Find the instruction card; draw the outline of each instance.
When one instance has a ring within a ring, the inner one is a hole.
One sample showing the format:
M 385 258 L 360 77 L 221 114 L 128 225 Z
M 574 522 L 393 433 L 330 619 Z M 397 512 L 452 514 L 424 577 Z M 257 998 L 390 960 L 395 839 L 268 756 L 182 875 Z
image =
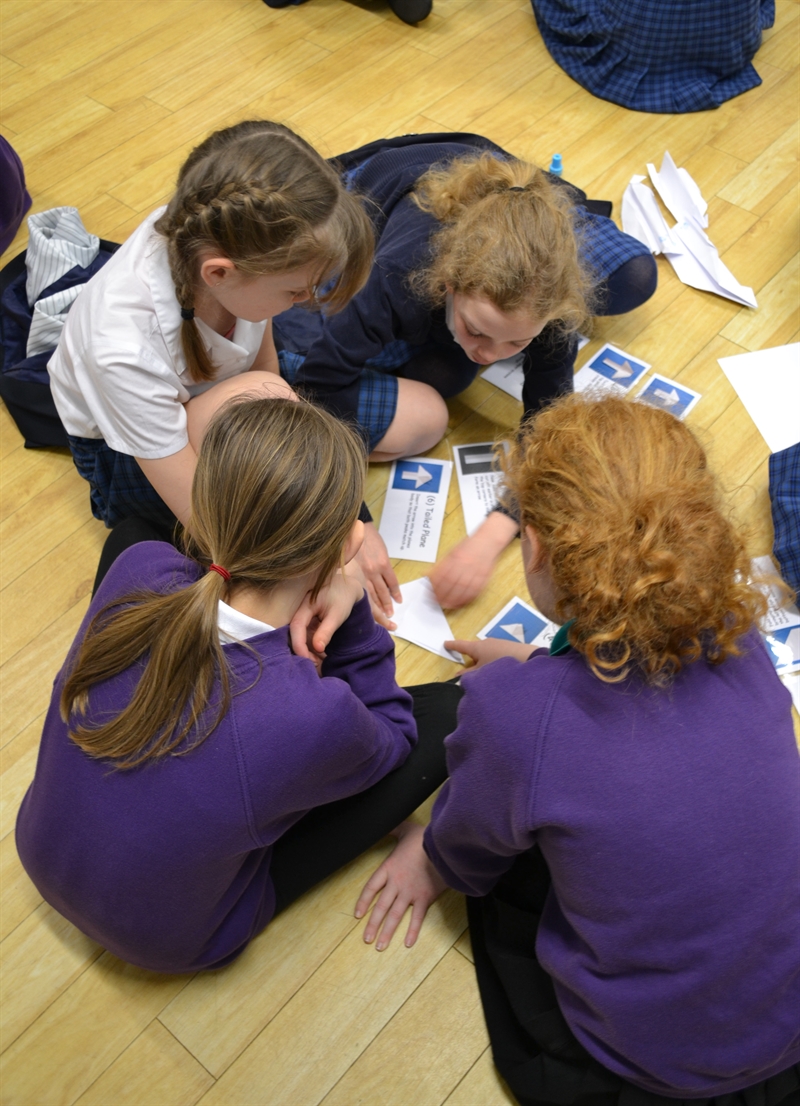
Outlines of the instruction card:
M 760 624 L 761 633 L 773 664 L 779 674 L 784 675 L 800 670 L 800 611 L 795 604 L 784 604 L 779 589 L 768 579 L 778 575 L 771 558 L 767 555 L 751 560 L 751 578 L 764 594 L 768 602 L 768 610 Z
M 534 645 L 538 648 L 548 648 L 559 628 L 558 625 L 546 619 L 530 605 L 518 597 L 514 597 L 502 609 L 476 636 L 480 639 L 493 638 Z
M 424 577 L 400 586 L 403 602 L 394 606 L 393 620 L 397 627 L 392 633 L 444 658 L 463 663 L 461 654 L 444 649 L 444 641 L 453 639 L 453 635 L 446 617 L 434 594 L 429 578 Z
M 433 563 L 436 559 L 444 517 L 453 463 L 425 458 L 410 458 L 394 462 L 392 466 L 379 531 L 386 545 L 389 556 Z
M 638 394 L 637 399 L 652 406 L 661 408 L 668 411 L 682 421 L 701 398 L 700 394 L 685 386 L 660 375 L 656 373 Z
M 628 394 L 632 387 L 652 366 L 607 343 L 575 374 L 574 385 L 576 392 L 583 392 L 593 396 L 600 396 L 607 393 L 622 395 Z
M 497 504 L 497 489 L 503 477 L 494 454 L 494 444 L 489 442 L 454 447 L 455 462 L 466 532 L 470 536 L 474 533 Z
M 489 382 L 521 402 L 524 380 L 523 364 L 524 358 L 524 350 L 510 357 L 493 363 L 480 375 Z M 578 334 L 578 352 L 591 341 L 586 335 Z

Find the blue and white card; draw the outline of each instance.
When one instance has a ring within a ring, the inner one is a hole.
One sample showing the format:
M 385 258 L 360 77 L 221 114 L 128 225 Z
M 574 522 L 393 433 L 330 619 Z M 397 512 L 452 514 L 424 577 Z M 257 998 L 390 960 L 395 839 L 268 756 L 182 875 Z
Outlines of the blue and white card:
M 598 396 L 609 393 L 620 395 L 628 394 L 631 388 L 651 368 L 650 364 L 638 359 L 607 342 L 575 375 L 574 386 L 576 391 Z
M 794 603 L 786 603 L 777 584 L 778 573 L 770 556 L 762 556 L 751 560 L 751 580 L 762 592 L 768 600 L 768 610 L 761 620 L 760 629 L 770 657 L 778 673 L 783 676 L 800 670 L 800 611 Z
M 659 374 L 655 374 L 638 394 L 636 398 L 641 401 L 668 411 L 682 421 L 701 398 L 700 394 L 689 388 Z
M 417 457 L 395 461 L 392 466 L 379 529 L 390 556 L 432 563 L 436 560 L 452 471 L 453 462 Z
M 454 447 L 455 463 L 466 533 L 471 536 L 479 527 L 497 505 L 498 487 L 503 478 L 495 454 L 494 442 L 485 442 L 463 445 Z M 509 444 L 504 443 L 507 450 Z
M 495 362 L 487 367 L 481 374 L 483 378 L 508 394 L 518 401 L 522 401 L 522 393 L 524 382 L 524 373 L 523 369 L 524 351 L 511 357 Z M 591 340 L 584 335 L 578 333 L 578 352 Z
M 558 625 L 548 620 L 529 604 L 518 597 L 514 597 L 502 609 L 476 636 L 480 639 L 492 638 L 548 648 L 559 628 Z

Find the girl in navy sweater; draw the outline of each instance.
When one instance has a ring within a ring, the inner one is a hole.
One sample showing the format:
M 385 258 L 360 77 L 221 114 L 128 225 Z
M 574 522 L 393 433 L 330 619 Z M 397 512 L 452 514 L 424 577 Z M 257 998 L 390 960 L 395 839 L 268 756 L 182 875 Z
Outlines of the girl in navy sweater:
M 365 196 L 377 239 L 375 261 L 367 284 L 338 315 L 326 318 L 295 307 L 275 321 L 275 334 L 284 377 L 336 413 L 357 422 L 369 445 L 371 460 L 387 460 L 428 450 L 447 432 L 448 412 L 444 399 L 465 390 L 484 364 L 522 353 L 524 418 L 572 386 L 578 328 L 591 314 L 620 314 L 636 308 L 655 292 L 657 267 L 646 246 L 618 230 L 578 189 L 509 154 L 484 137 L 470 134 L 430 134 L 380 140 L 338 158 L 346 185 Z M 443 606 L 459 606 L 473 599 L 485 584 L 498 555 L 519 530 L 513 518 L 495 510 L 480 529 L 437 566 L 430 579 Z M 400 590 L 377 530 L 368 523 L 361 558 L 374 602 L 389 615 Z

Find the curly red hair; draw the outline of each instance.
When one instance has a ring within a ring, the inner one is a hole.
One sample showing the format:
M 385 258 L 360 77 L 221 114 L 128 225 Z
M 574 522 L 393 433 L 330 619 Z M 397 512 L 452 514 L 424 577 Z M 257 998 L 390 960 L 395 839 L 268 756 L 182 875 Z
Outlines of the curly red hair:
M 749 564 L 743 537 L 730 520 L 701 445 L 687 426 L 666 412 L 616 397 L 589 399 L 577 394 L 560 398 L 530 422 L 503 462 L 508 497 L 517 505 L 522 523 L 535 529 L 557 590 L 559 619 L 575 619 L 569 634 L 571 645 L 583 653 L 595 674 L 605 681 L 619 681 L 637 667 L 651 683 L 664 684 L 685 664 L 704 658 L 715 665 L 741 653 L 740 638 L 767 609 L 762 593 L 748 582 Z

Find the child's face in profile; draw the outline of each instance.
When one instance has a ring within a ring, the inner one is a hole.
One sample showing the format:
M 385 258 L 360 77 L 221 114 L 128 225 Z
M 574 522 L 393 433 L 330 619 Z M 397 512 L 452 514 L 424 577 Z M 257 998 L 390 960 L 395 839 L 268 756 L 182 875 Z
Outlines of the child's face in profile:
M 479 364 L 488 364 L 513 356 L 528 346 L 544 329 L 545 321 L 532 320 L 526 316 L 503 312 L 487 299 L 455 292 L 452 296 L 452 326 L 455 339 L 472 361 Z
M 211 296 L 234 316 L 252 322 L 260 322 L 274 317 L 289 309 L 292 305 L 309 299 L 309 289 L 315 283 L 317 268 L 311 264 L 286 272 L 265 274 L 252 276 L 239 272 L 228 259 L 208 259 L 201 267 L 201 276 Z

